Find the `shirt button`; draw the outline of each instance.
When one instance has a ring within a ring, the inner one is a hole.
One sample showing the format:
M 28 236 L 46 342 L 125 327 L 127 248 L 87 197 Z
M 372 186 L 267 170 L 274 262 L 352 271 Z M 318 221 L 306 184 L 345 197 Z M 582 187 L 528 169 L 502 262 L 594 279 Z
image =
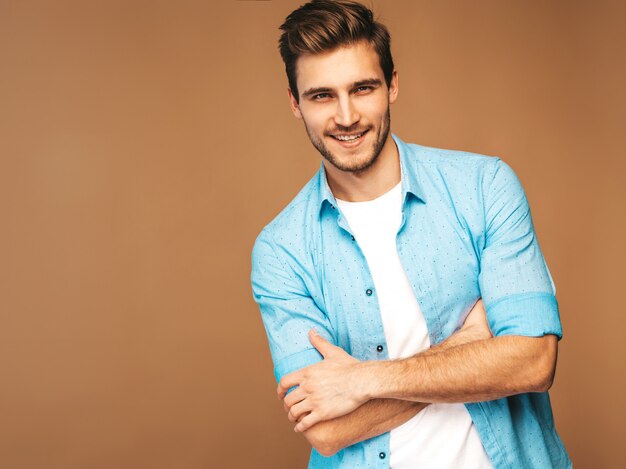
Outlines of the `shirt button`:
M 369 296 L 371 296 L 373 292 L 372 289 L 367 289 L 366 291 L 366 295 Z
M 376 348 L 376 349 L 378 352 L 382 352 L 384 348 L 382 345 L 378 345 Z
M 352 234 L 351 238 L 353 242 L 355 239 L 355 238 Z
M 379 458 L 381 459 L 385 459 L 386 455 L 385 452 L 380 452 L 379 454 Z

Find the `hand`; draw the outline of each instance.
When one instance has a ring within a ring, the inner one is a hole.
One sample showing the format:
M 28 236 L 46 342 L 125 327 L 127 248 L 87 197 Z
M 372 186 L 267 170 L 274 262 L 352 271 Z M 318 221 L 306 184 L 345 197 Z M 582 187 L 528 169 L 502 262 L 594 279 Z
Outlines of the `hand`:
M 475 335 L 477 340 L 482 339 L 487 339 L 492 337 L 487 318 L 486 313 L 482 299 L 479 299 L 474 306 L 466 318 L 461 330 L 463 331 L 470 332 Z
M 329 420 L 347 414 L 351 412 L 367 401 L 364 390 L 363 377 L 359 375 L 358 370 L 359 361 L 348 354 L 342 349 L 331 344 L 311 329 L 309 333 L 309 339 L 314 347 L 321 353 L 324 359 L 320 362 L 285 376 L 281 380 L 277 389 L 278 397 L 284 400 L 285 410 L 288 410 L 288 418 L 293 422 L 298 422 L 294 429 L 297 432 L 303 432 L 320 421 Z M 287 391 L 294 386 L 298 387 L 286 396 Z

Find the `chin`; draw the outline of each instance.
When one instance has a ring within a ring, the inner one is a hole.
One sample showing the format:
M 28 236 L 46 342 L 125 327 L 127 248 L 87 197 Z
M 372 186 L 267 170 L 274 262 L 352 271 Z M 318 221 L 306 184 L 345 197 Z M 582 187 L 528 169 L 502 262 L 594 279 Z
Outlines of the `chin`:
M 334 155 L 330 158 L 326 158 L 334 167 L 342 171 L 347 172 L 351 172 L 355 173 L 363 171 L 372 166 L 376 160 L 376 156 L 372 156 L 371 154 L 366 157 L 356 159 L 348 159 L 336 158 Z

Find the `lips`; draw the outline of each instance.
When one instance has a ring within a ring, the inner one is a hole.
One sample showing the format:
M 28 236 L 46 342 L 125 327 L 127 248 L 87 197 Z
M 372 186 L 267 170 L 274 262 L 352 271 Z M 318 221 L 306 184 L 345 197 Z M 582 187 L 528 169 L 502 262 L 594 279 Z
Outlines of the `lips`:
M 330 134 L 331 137 L 340 143 L 344 146 L 351 146 L 356 144 L 362 140 L 363 136 L 367 133 L 369 129 L 360 132 L 348 133 L 344 133 Z

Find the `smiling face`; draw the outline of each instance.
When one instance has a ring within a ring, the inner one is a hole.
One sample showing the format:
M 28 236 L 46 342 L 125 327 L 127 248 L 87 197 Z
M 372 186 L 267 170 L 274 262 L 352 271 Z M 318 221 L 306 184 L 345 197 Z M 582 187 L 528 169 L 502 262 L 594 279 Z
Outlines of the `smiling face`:
M 301 90 L 299 104 L 289 90 L 292 111 L 296 117 L 303 119 L 307 133 L 313 145 L 334 168 L 344 172 L 363 172 L 372 166 L 387 145 L 390 128 L 389 104 L 395 102 L 397 95 L 397 72 L 394 71 L 389 89 L 386 84 L 376 51 L 366 40 L 354 44 L 340 47 L 331 51 L 318 54 L 307 54 L 299 57 L 296 64 L 298 89 Z

